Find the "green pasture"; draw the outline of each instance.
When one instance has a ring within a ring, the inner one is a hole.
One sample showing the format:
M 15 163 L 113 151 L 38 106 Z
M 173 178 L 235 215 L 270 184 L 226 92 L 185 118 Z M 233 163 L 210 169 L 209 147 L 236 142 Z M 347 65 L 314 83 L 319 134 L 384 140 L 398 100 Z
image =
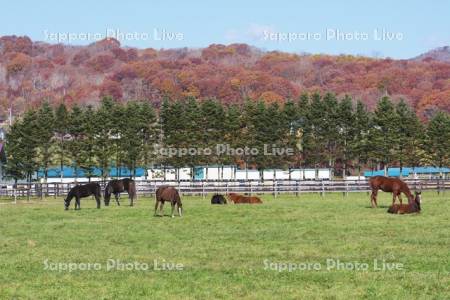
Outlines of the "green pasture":
M 434 191 L 423 194 L 422 213 L 417 215 L 392 215 L 385 213 L 392 197 L 388 194 L 379 193 L 379 208 L 371 209 L 368 193 L 354 193 L 346 197 L 339 193 L 327 193 L 324 198 L 317 194 L 261 196 L 265 204 L 212 206 L 208 198 L 183 196 L 184 217 L 169 218 L 170 206 L 165 204 L 166 217 L 153 217 L 154 199 L 140 197 L 135 207 L 126 206 L 126 197 L 122 196 L 122 207 L 117 207 L 113 201 L 109 207 L 95 208 L 95 202 L 91 197 L 81 201 L 81 211 L 63 210 L 63 198 L 20 200 L 13 205 L 10 199 L 0 199 L 0 299 L 282 299 L 450 299 L 450 193 L 438 195 Z

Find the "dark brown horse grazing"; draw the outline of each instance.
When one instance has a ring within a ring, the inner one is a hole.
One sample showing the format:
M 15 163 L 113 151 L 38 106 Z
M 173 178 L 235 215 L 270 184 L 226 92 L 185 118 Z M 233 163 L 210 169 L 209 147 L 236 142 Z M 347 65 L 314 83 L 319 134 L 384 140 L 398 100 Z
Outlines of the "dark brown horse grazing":
M 182 206 L 181 199 L 178 192 L 174 187 L 168 186 L 160 186 L 156 191 L 156 195 L 155 211 L 154 215 L 157 216 L 158 205 L 160 205 L 160 216 L 163 216 L 163 206 L 165 201 L 169 201 L 171 204 L 172 209 L 171 214 L 172 217 L 174 217 L 174 211 L 175 205 L 177 206 L 177 210 L 180 217 L 182 216 Z
M 369 185 L 372 191 L 371 196 L 371 201 L 372 207 L 377 207 L 377 198 L 378 190 L 380 189 L 385 192 L 389 192 L 393 194 L 393 198 L 392 205 L 394 205 L 397 196 L 402 205 L 402 200 L 401 195 L 402 191 L 408 198 L 408 202 L 413 202 L 414 198 L 407 184 L 403 181 L 397 178 L 393 178 L 381 176 L 375 176 L 369 179 Z
M 397 204 L 390 206 L 387 212 L 389 213 L 396 214 L 405 214 L 416 213 L 420 213 L 421 209 L 421 192 L 415 192 L 415 198 L 413 202 L 409 201 L 409 203 L 407 204 Z
M 93 182 L 82 185 L 77 185 L 70 190 L 67 196 L 64 201 L 65 203 L 65 210 L 68 210 L 71 202 L 72 198 L 75 198 L 75 210 L 80 209 L 80 198 L 82 198 L 90 196 L 90 195 L 94 195 L 96 200 L 97 206 L 97 208 L 100 208 L 101 190 L 101 189 L 100 185 L 96 182 Z
M 120 205 L 119 198 L 120 193 L 126 191 L 128 194 L 130 201 L 130 206 L 133 206 L 134 202 L 133 202 L 136 197 L 136 190 L 135 181 L 129 178 L 125 178 L 118 180 L 113 180 L 109 181 L 105 188 L 104 195 L 104 200 L 105 206 L 109 206 L 111 194 L 114 194 L 117 205 L 121 206 Z
M 260 198 L 252 196 L 249 196 L 251 197 L 241 195 L 234 193 L 229 193 L 227 195 L 230 201 L 234 203 L 235 204 L 261 204 L 263 203 Z

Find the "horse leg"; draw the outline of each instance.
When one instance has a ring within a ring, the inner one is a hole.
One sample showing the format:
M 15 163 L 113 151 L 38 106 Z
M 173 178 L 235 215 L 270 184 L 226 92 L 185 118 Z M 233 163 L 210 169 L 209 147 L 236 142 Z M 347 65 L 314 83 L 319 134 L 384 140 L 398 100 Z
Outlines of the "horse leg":
M 175 204 L 172 200 L 171 202 L 171 217 L 174 218 L 174 210 Z
M 130 202 L 130 206 L 133 206 L 134 205 L 133 200 L 133 196 L 129 193 Z
M 80 197 L 76 197 L 75 206 L 75 210 L 80 210 Z
M 154 216 L 157 216 L 157 211 L 159 202 L 160 201 L 156 200 L 155 207 Z
M 392 205 L 396 204 L 395 203 L 395 200 L 398 194 L 398 192 L 394 191 L 391 193 L 393 194 L 393 198 Z
M 180 218 L 182 215 L 182 208 L 181 208 L 179 203 L 177 203 L 177 207 L 179 216 Z
M 100 209 L 100 197 L 97 195 L 95 195 L 95 197 L 97 205 L 97 209 Z
M 400 191 L 397 196 L 400 202 L 400 205 L 402 205 L 402 197 Z
M 372 190 L 371 197 L 371 204 L 372 208 L 376 208 L 377 206 L 377 190 Z
M 162 216 L 163 218 L 164 214 L 163 209 L 164 203 L 165 202 L 161 201 L 160 206 L 160 216 Z
M 120 206 L 119 198 L 119 194 L 117 193 L 113 194 L 115 195 L 115 199 L 118 206 Z

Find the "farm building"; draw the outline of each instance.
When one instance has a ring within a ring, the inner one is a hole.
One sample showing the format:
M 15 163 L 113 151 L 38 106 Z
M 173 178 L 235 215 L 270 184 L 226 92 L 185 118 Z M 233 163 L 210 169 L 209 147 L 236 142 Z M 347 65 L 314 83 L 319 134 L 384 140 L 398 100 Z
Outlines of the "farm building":
M 441 168 L 437 167 L 403 167 L 402 170 L 402 177 L 417 178 L 422 178 L 427 179 L 438 178 L 442 174 L 444 178 L 450 178 L 450 168 L 446 167 Z M 380 176 L 384 176 L 384 170 L 378 170 L 376 171 L 365 171 L 364 174 L 365 177 Z M 396 167 L 397 168 L 388 168 L 387 176 L 394 177 L 400 177 L 400 168 Z
M 61 173 L 61 168 L 52 168 L 48 170 L 47 178 L 47 182 L 72 182 L 76 179 L 81 182 L 88 181 L 86 174 L 83 170 L 79 169 L 75 171 L 75 168 L 71 167 L 64 166 Z M 110 178 L 119 177 L 128 177 L 132 175 L 130 170 L 126 168 L 111 168 L 108 173 Z M 91 172 L 92 175 L 91 178 L 96 178 L 101 177 L 101 168 L 93 168 Z M 137 168 L 135 172 L 136 172 L 136 177 L 141 177 L 145 176 L 145 169 L 141 168 Z M 37 178 L 43 178 L 45 173 L 41 170 L 42 171 L 37 172 Z
M 262 174 L 262 179 L 267 181 L 274 180 L 327 180 L 331 179 L 331 170 L 327 169 L 298 169 L 284 170 L 278 169 L 264 170 L 261 175 L 259 170 L 243 169 L 239 169 L 234 166 L 199 166 L 193 168 L 194 173 L 193 180 L 260 180 Z M 181 180 L 191 180 L 192 168 L 177 168 L 168 167 L 164 168 L 152 168 L 147 170 L 147 175 L 144 168 L 137 168 L 135 174 L 136 180 L 164 180 L 168 181 Z M 61 171 L 59 167 L 49 169 L 47 175 L 47 182 L 71 182 L 75 180 L 80 181 L 88 181 L 86 172 L 80 169 L 76 170 L 72 167 L 65 166 Z M 121 177 L 128 177 L 132 175 L 130 170 L 126 168 L 111 168 L 108 173 L 110 178 Z M 96 178 L 101 177 L 101 171 L 98 167 L 91 170 L 91 178 Z M 37 179 L 43 179 L 44 173 L 42 170 L 37 173 Z

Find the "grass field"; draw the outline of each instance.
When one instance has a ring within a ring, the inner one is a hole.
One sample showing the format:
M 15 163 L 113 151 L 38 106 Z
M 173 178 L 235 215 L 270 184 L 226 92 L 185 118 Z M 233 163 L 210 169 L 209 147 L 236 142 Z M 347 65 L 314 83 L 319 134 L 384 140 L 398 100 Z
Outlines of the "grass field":
M 183 218 L 153 217 L 153 199 L 140 198 L 136 207 L 114 205 L 97 210 L 92 199 L 82 201 L 80 211 L 64 211 L 62 198 L 0 205 L 0 299 L 216 299 L 227 298 L 266 299 L 351 299 L 355 298 L 414 299 L 450 299 L 450 194 L 438 196 L 432 191 L 423 194 L 422 211 L 421 215 L 392 215 L 385 213 L 392 197 L 381 192 L 379 199 L 380 209 L 369 209 L 369 196 L 365 193 L 352 194 L 345 198 L 340 194 L 327 194 L 324 198 L 310 193 L 299 196 L 263 197 L 264 205 L 243 205 L 211 206 L 208 199 L 197 197 L 183 197 L 184 214 Z M 142 269 L 124 270 L 107 259 L 133 264 L 137 261 Z M 182 263 L 182 270 L 155 270 L 155 259 L 160 268 Z M 375 270 L 374 259 L 379 269 L 384 263 L 397 266 L 397 270 Z M 78 270 L 61 270 L 75 262 Z M 87 263 L 96 264 L 92 270 L 81 270 Z M 303 270 L 282 270 L 288 264 Z M 347 265 L 332 267 L 338 261 Z M 307 269 L 308 263 L 317 269 Z M 166 205 L 166 215 L 171 209 Z M 150 270 L 143 270 L 146 263 Z

